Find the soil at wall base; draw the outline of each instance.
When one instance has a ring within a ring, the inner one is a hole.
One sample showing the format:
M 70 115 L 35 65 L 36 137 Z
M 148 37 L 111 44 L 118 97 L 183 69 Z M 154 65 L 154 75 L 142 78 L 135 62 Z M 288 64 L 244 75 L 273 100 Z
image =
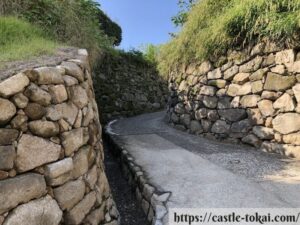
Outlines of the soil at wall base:
M 121 225 L 149 225 L 145 215 L 141 207 L 138 203 L 134 192 L 125 179 L 122 174 L 120 166 L 117 161 L 109 150 L 108 144 L 104 142 L 105 158 L 105 162 L 106 172 L 113 196 L 120 214 L 121 218 Z

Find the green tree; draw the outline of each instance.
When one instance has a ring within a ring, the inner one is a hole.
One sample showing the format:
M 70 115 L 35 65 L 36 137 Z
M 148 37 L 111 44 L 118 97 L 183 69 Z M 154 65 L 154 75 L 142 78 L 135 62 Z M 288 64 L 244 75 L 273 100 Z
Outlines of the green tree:
M 187 15 L 190 10 L 197 0 L 178 0 L 178 5 L 180 9 L 180 10 L 176 16 L 172 17 L 172 22 L 177 26 L 183 26 L 183 25 L 187 20 Z

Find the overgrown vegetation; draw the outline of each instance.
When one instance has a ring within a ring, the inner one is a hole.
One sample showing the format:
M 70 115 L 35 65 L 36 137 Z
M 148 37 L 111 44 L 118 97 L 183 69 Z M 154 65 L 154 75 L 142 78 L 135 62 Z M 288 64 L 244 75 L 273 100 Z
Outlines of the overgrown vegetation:
M 103 49 L 109 48 L 120 43 L 121 39 L 121 30 L 119 26 L 111 21 L 99 8 L 99 4 L 92 0 L 62 0 L 10 0 L 0 0 L 0 11 L 1 15 L 15 16 L 25 20 L 39 27 L 51 39 L 68 45 L 87 48 L 95 60 L 95 58 L 102 48 Z
M 12 60 L 28 58 L 26 57 L 31 56 L 37 56 L 41 54 L 47 54 L 52 52 L 57 45 L 56 43 L 46 38 L 42 31 L 28 23 L 12 17 L 0 17 L 0 67 L 3 62 Z
M 172 41 L 162 47 L 160 57 L 160 70 L 166 74 L 168 70 L 177 64 L 195 61 L 201 62 L 206 59 L 215 58 L 225 54 L 228 49 L 233 48 L 241 48 L 249 44 L 258 42 L 260 40 L 267 39 L 281 45 L 292 47 L 297 46 L 299 42 L 300 18 L 300 0 L 202 0 L 197 2 L 188 15 L 186 23 L 184 24 L 182 32 L 171 40 Z

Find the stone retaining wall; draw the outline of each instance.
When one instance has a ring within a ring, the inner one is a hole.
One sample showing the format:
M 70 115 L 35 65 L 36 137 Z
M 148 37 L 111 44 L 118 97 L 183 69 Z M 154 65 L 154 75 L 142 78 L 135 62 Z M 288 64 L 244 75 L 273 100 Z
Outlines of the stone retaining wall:
M 101 118 L 104 123 L 119 117 L 126 117 L 159 110 L 165 107 L 168 95 L 167 81 L 163 79 L 153 65 L 147 64 L 146 62 L 131 58 L 125 53 L 117 55 L 106 53 L 101 61 L 100 60 L 97 67 L 95 70 L 94 85 L 98 104 L 102 106 L 101 114 Z
M 118 225 L 119 215 L 111 194 L 104 170 L 103 157 L 102 135 L 94 93 L 87 53 L 85 50 L 78 50 L 78 54 L 73 55 L 68 59 L 61 61 L 56 65 L 28 68 L 17 73 L 6 75 L 4 80 L 0 81 L 0 225 L 40 225 L 77 224 L 96 225 L 101 224 Z
M 192 133 L 236 143 L 246 143 L 269 152 L 275 152 L 289 156 L 300 158 L 300 79 L 300 53 L 294 49 L 281 50 L 271 44 L 262 43 L 242 51 L 231 51 L 226 58 L 227 63 L 219 67 L 215 66 L 207 60 L 201 64 L 193 64 L 176 70 L 171 73 L 169 87 L 171 91 L 171 96 L 169 100 L 169 110 L 170 122 L 179 129 L 186 130 Z
M 123 175 L 130 185 L 135 192 L 138 202 L 142 208 L 148 220 L 151 225 L 161 225 L 165 224 L 168 217 L 168 212 L 167 203 L 171 196 L 171 192 L 167 192 L 160 190 L 160 188 L 155 186 L 149 182 L 147 175 L 143 170 L 143 168 L 138 165 L 138 163 L 122 145 L 122 140 L 117 136 L 109 133 L 107 129 L 105 136 L 107 142 L 109 143 L 110 149 L 112 152 L 118 159 L 120 163 Z

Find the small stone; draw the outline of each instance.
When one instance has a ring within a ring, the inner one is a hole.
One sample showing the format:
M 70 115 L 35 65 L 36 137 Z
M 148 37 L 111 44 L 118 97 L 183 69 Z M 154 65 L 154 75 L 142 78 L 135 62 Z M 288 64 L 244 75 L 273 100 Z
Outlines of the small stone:
M 62 144 L 65 150 L 65 154 L 68 156 L 69 156 L 74 152 L 78 150 L 79 148 L 87 143 L 89 139 L 89 135 L 88 130 L 87 128 L 80 128 L 67 132 L 66 132 L 62 134 Z
M 266 116 L 271 116 L 273 115 L 275 111 L 273 107 L 273 102 L 269 100 L 263 100 L 258 103 L 258 107 L 260 110 L 263 116 L 268 117 Z
M 195 112 L 195 116 L 196 120 L 200 120 L 207 117 L 207 109 L 206 108 L 202 108 L 200 109 Z
M 101 207 L 94 210 L 86 217 L 85 222 L 90 225 L 98 225 L 104 222 L 105 218 L 105 207 L 104 203 Z
M 216 69 L 210 72 L 208 72 L 207 79 L 212 80 L 214 79 L 218 79 L 222 77 L 222 74 L 220 69 Z
M 217 107 L 218 99 L 217 97 L 205 96 L 204 96 L 203 100 L 203 104 L 208 108 L 209 108 L 213 109 Z
M 52 99 L 50 94 L 42 89 L 36 85 L 32 83 L 26 88 L 26 89 L 24 93 L 32 102 L 35 102 L 43 106 L 47 106 L 51 104 L 51 99 Z
M 247 108 L 252 108 L 256 107 L 259 100 L 260 100 L 260 96 L 258 95 L 245 95 L 247 96 L 243 96 L 240 102 L 242 107 Z
M 293 49 L 291 49 L 282 51 L 276 53 L 275 60 L 276 64 L 280 64 L 293 63 L 295 60 L 295 53 Z
M 70 98 L 73 103 L 80 109 L 84 108 L 88 103 L 89 101 L 87 93 L 85 89 L 78 85 L 74 86 L 72 86 L 68 88 Z
M 264 124 L 264 119 L 263 121 L 262 115 L 259 109 L 258 108 L 252 109 L 248 108 L 250 109 L 247 109 L 248 119 L 250 120 L 251 124 L 255 125 L 259 125 Z
M 208 85 L 213 86 L 219 88 L 220 88 L 220 89 L 225 87 L 227 83 L 225 80 L 218 79 L 216 80 L 210 80 L 208 81 Z
M 242 137 L 242 142 L 243 142 L 256 147 L 257 148 L 259 148 L 260 147 L 262 143 L 255 135 L 251 134 L 248 135 L 243 138 Z
M 227 120 L 232 121 L 230 122 L 235 122 L 246 118 L 247 116 L 246 110 L 242 109 L 226 109 L 224 110 L 218 110 L 219 115 Z
M 32 133 L 38 136 L 44 137 L 47 138 L 58 135 L 59 133 L 59 128 L 58 124 L 50 121 L 46 121 L 38 120 L 37 121 L 33 121 L 29 123 L 29 128 Z
M 83 200 L 82 200 L 69 212 L 67 212 L 65 219 L 66 224 L 73 225 L 77 225 L 81 223 L 88 214 L 94 205 L 96 201 L 96 193 L 93 191 L 86 195 Z
M 252 87 L 252 93 L 257 94 L 257 93 L 261 93 L 263 90 L 263 85 L 262 81 L 256 81 L 251 83 Z
M 13 103 L 12 103 L 8 100 L 1 98 L 0 99 L 0 125 L 4 125 L 8 122 L 9 122 L 12 117 L 16 114 L 16 108 Z
M 56 84 L 62 84 L 63 82 L 61 72 L 58 68 L 52 67 L 40 67 L 42 68 L 37 68 L 33 70 L 34 75 L 39 85 Z
M 76 85 L 78 84 L 78 80 L 75 78 L 71 76 L 66 75 L 64 76 L 63 77 L 64 82 L 67 87 L 71 86 Z
M 205 61 L 196 69 L 195 74 L 198 75 L 202 75 L 207 73 L 213 69 L 212 65 L 209 61 Z
M 249 78 L 250 74 L 248 73 L 237 73 L 239 74 L 235 75 L 232 82 L 238 84 L 243 84 L 247 82 L 248 80 L 249 82 Z
M 234 76 L 235 75 L 239 72 L 239 67 L 235 65 L 234 66 L 228 69 L 224 72 L 224 79 L 227 80 L 231 80 Z
M 200 91 L 200 95 L 214 96 L 216 93 L 216 89 L 215 87 L 207 86 L 202 86 Z
M 259 69 L 263 61 L 263 58 L 260 56 L 255 57 L 253 60 L 252 60 L 241 66 L 240 65 L 239 72 L 242 73 L 246 73 L 253 72 Z
M 83 111 L 83 114 L 84 118 L 83 116 L 82 126 L 84 127 L 88 126 L 90 122 L 94 119 L 95 115 L 94 114 L 94 110 L 91 103 L 89 103 L 87 109 L 86 107 L 86 112 Z
M 71 181 L 53 190 L 54 192 L 55 199 L 57 200 L 59 205 L 62 210 L 70 210 L 84 197 L 85 191 L 85 185 L 83 181 L 81 180 L 74 180 L 76 181 Z
M 83 115 L 81 110 L 79 110 L 78 113 L 77 117 L 74 124 L 74 128 L 80 128 L 82 123 Z M 172 113 L 172 116 L 176 114 Z M 179 121 L 179 117 L 178 119 L 177 123 Z
M 28 101 L 28 98 L 22 93 L 17 93 L 19 94 L 14 95 L 12 99 L 13 102 L 18 108 L 23 109 L 27 107 L 29 99 Z
M 261 139 L 266 140 L 272 140 L 274 137 L 274 133 L 273 129 L 261 126 L 257 126 L 253 127 L 253 130 L 252 130 L 255 135 Z
M 250 122 L 249 119 L 244 119 L 246 120 L 237 121 L 239 122 L 234 122 L 231 127 L 230 131 L 234 133 L 247 133 L 251 130 L 251 126 L 252 127 Z
M 211 121 L 215 121 L 219 119 L 219 116 L 217 110 L 209 110 L 207 116 L 207 118 Z
M 273 123 L 273 118 L 272 117 L 268 117 L 267 119 L 266 117 L 265 125 L 266 127 L 271 128 L 273 127 L 272 121 Z
M 97 182 L 98 176 L 97 167 L 95 164 L 92 168 L 92 170 L 91 168 L 85 176 L 84 174 L 84 179 L 86 182 L 86 183 L 91 190 L 94 190 L 96 182 Z
M 53 143 L 45 139 L 33 136 L 27 134 L 23 134 L 18 144 L 17 149 L 17 155 L 16 164 L 18 171 L 23 172 L 28 171 L 45 164 L 51 162 L 55 161 L 59 158 L 61 151 L 61 146 Z
M 251 82 L 250 82 L 243 84 L 240 88 L 237 94 L 238 96 L 247 95 L 251 93 L 252 85 L 251 87 Z
M 8 216 L 3 225 L 15 225 L 19 224 L 26 225 L 57 225 L 61 223 L 62 217 L 63 212 L 62 212 L 57 204 L 57 202 L 48 195 L 40 199 L 34 200 L 27 203 L 19 206 L 12 211 Z
M 267 67 L 275 64 L 275 55 L 272 53 L 273 54 L 269 54 L 265 59 L 262 65 L 263 67 Z
M 10 129 L 0 128 L 0 145 L 12 145 L 14 141 L 16 141 L 19 135 L 19 131 L 14 129 Z
M 295 96 L 298 103 L 300 103 L 300 84 L 296 84 L 292 89 L 293 89 L 293 92 Z
M 283 65 L 278 65 L 276 66 L 272 68 L 271 67 L 271 72 L 278 74 L 284 75 L 287 71 L 286 70 L 285 66 Z
M 192 120 L 190 125 L 190 129 L 191 133 L 196 134 L 202 133 L 203 131 L 202 127 L 200 122 L 195 120 Z
M 13 76 L 5 80 L 0 83 L 0 96 L 7 98 L 15 94 L 23 91 L 26 86 L 28 86 L 30 81 L 26 75 L 22 73 L 20 73 L 18 74 Z
M 230 129 L 230 125 L 225 122 L 226 121 L 219 120 L 215 122 L 212 127 L 211 132 L 214 133 L 220 134 L 224 134 L 228 133 Z
M 284 76 L 269 72 L 267 76 L 267 77 L 264 88 L 265 90 L 274 91 L 284 91 L 290 88 L 296 83 L 296 79 L 295 76 Z
M 14 161 L 16 157 L 16 153 L 14 147 L 12 146 L 0 146 L 0 170 L 8 170 L 12 169 L 14 165 Z
M 0 170 L 0 181 L 3 180 L 7 179 L 9 177 L 9 173 L 6 171 L 4 171 Z
M 266 99 L 271 100 L 273 101 L 277 99 L 280 95 L 278 92 L 264 91 L 263 90 L 261 97 L 262 99 Z
M 287 134 L 299 131 L 300 129 L 300 115 L 296 113 L 284 113 L 286 114 L 281 114 L 276 117 L 272 122 L 274 130 L 275 130 L 282 134 Z
M 56 104 L 62 103 L 63 102 L 67 100 L 68 98 L 67 92 L 65 86 L 63 85 L 55 85 L 57 86 L 53 86 L 49 87 L 49 93 L 51 94 L 53 103 Z
M 281 113 L 282 112 L 287 112 L 294 111 L 295 107 L 295 104 L 293 100 L 289 94 L 286 93 L 284 94 L 279 98 L 275 101 L 273 105 L 274 109 L 279 109 Z
M 0 215 L 14 208 L 21 203 L 25 203 L 33 199 L 38 198 L 46 194 L 46 184 L 44 179 L 42 175 L 35 174 L 31 173 L 26 173 L 28 174 L 18 176 L 14 178 L 7 179 L 0 182 Z M 21 187 L 21 192 L 20 190 Z
M 42 118 L 46 113 L 46 109 L 42 106 L 40 104 L 34 103 L 29 103 L 27 107 L 26 107 L 24 111 L 27 116 L 32 120 L 37 120 Z
M 239 89 L 240 91 L 241 86 L 237 84 L 230 84 L 227 91 L 227 95 L 234 97 L 238 95 Z
M 249 81 L 254 81 L 263 80 L 264 77 L 268 70 L 266 69 L 260 69 L 250 75 L 249 79 L 251 80 Z
M 230 104 L 231 108 L 239 108 L 240 104 L 240 96 L 235 96 L 237 97 L 234 97 Z
M 180 116 L 180 123 L 181 123 L 187 127 L 190 127 L 191 117 L 189 114 L 184 114 Z
M 61 65 L 64 69 L 65 67 L 66 75 L 69 75 L 75 78 L 80 82 L 83 82 L 84 80 L 84 75 L 80 67 L 76 64 L 72 62 L 63 62 Z
M 219 98 L 219 99 L 217 108 L 220 109 L 226 109 L 231 108 L 231 104 L 232 98 L 230 97 L 223 97 Z
M 78 113 L 78 109 L 73 103 L 69 102 L 68 103 L 64 103 L 55 105 L 53 105 L 47 108 L 47 111 L 46 118 L 53 121 L 57 121 L 61 119 L 63 119 L 67 121 L 70 125 L 72 125 L 74 124 Z
M 28 117 L 25 115 L 18 115 L 14 117 L 11 121 L 11 127 L 15 129 L 17 129 L 21 131 L 26 132 L 28 130 L 27 125 Z
M 284 143 L 296 145 L 300 145 L 300 133 L 292 133 L 294 134 L 283 135 L 283 139 Z
M 90 146 L 85 146 L 81 148 L 76 153 L 73 158 L 73 168 L 72 175 L 73 173 L 73 178 L 77 178 L 87 173 L 89 164 L 88 161 L 88 156 L 90 152 Z

